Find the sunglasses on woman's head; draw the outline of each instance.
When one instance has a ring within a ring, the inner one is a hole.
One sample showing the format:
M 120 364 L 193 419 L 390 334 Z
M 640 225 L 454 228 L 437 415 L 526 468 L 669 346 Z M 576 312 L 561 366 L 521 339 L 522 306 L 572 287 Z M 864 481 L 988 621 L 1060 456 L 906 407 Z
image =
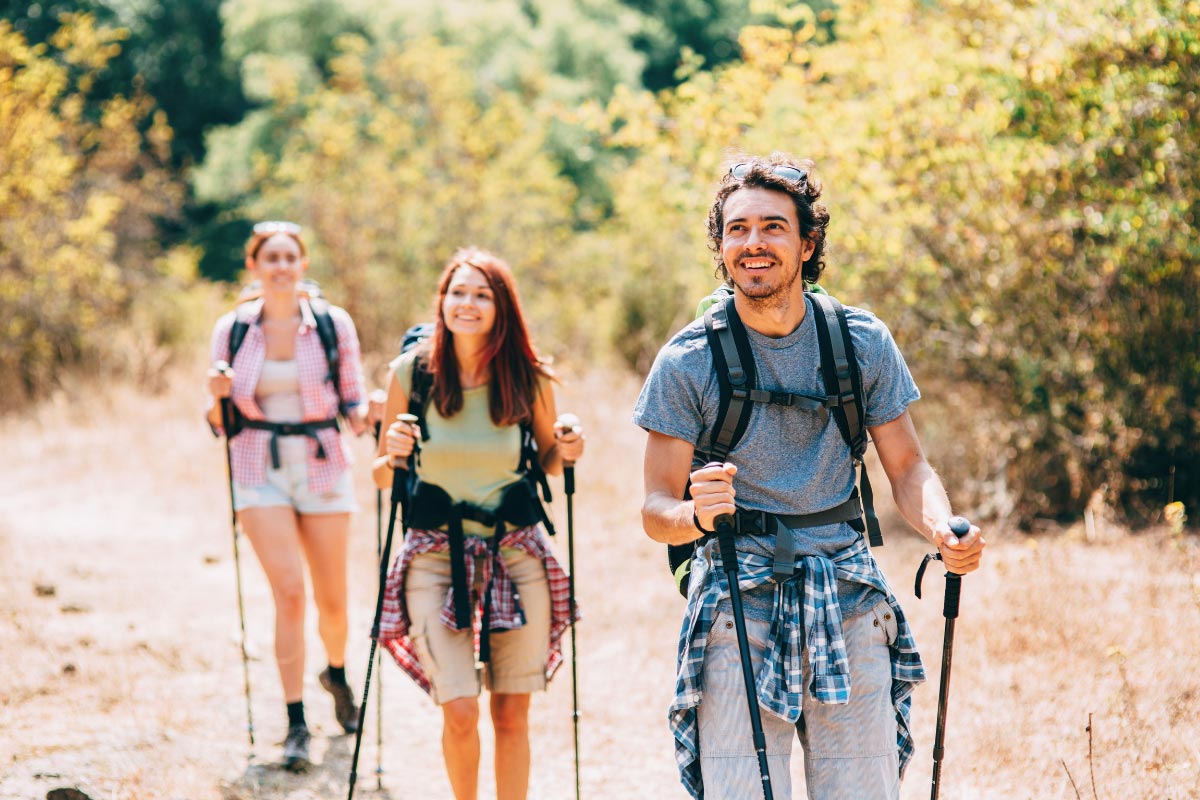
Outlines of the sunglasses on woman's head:
M 298 236 L 301 232 L 301 226 L 295 223 L 287 221 L 266 221 L 257 223 L 253 227 L 253 235 L 263 235 L 284 234 L 294 236 Z
M 802 185 L 806 185 L 807 172 L 798 168 L 786 165 L 774 165 L 769 167 L 769 171 L 774 175 L 784 180 Z M 728 172 L 737 179 L 744 179 L 749 173 L 754 165 L 750 163 L 739 163 L 732 166 Z

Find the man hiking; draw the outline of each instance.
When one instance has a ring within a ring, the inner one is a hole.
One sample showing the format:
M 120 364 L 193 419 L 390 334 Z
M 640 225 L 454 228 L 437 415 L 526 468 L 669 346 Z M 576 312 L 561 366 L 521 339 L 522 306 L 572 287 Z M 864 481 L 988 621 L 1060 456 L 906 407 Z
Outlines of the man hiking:
M 887 327 L 867 310 L 844 308 L 844 327 L 826 325 L 825 309 L 841 309 L 827 297 L 804 291 L 821 276 L 828 216 L 811 163 L 777 153 L 768 158 L 745 158 L 723 177 L 708 215 L 708 237 L 720 275 L 734 292 L 672 338 L 659 353 L 634 410 L 634 422 L 647 430 L 643 525 L 650 538 L 673 546 L 697 544 L 692 560 L 687 609 L 681 632 L 676 693 L 669 714 L 683 785 L 695 799 L 790 798 L 789 764 L 793 733 L 801 740 L 809 798 L 898 798 L 900 778 L 913 750 L 907 723 L 911 690 L 925 675 L 904 615 L 866 545 L 864 530 L 877 531 L 867 482 L 859 496 L 855 468 L 867 439 L 851 436 L 855 422 L 870 434 L 902 515 L 937 547 L 948 570 L 962 574 L 978 569 L 985 543 L 976 526 L 960 539 L 949 530 L 951 508 L 945 490 L 925 458 L 907 408 L 920 394 Z M 738 582 L 750 664 L 742 661 L 730 588 L 716 538 L 707 536 L 729 523 L 734 525 Z M 767 757 L 758 757 L 746 684 L 752 684 Z M 827 387 L 829 352 L 841 357 L 841 387 Z M 742 374 L 754 375 L 748 386 L 736 384 Z M 851 373 L 861 391 L 847 392 Z

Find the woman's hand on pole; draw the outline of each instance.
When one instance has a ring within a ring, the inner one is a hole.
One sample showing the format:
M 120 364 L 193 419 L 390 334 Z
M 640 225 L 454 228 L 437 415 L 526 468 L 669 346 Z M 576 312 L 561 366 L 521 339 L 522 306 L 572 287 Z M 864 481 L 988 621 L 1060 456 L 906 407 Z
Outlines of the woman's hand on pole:
M 385 453 L 389 459 L 389 466 L 394 468 L 403 466 L 408 458 L 413 452 L 416 440 L 420 434 L 418 425 L 406 419 L 411 415 L 401 414 L 388 428 L 385 437 Z
M 368 409 L 367 404 L 360 404 L 349 408 L 346 418 L 351 430 L 356 436 L 360 436 L 368 430 Z
M 230 397 L 234 373 L 227 363 L 223 361 L 217 361 L 207 372 L 207 387 L 211 396 L 218 400 Z
M 376 435 L 378 438 L 378 428 L 383 420 L 385 407 L 387 399 L 387 393 L 381 389 L 376 389 L 369 393 L 366 416 L 366 424 L 376 430 Z
M 583 433 L 583 429 L 577 416 L 570 413 L 563 413 L 558 416 L 554 428 L 557 449 L 563 463 L 568 466 L 572 465 L 582 457 L 584 451 L 586 438 Z

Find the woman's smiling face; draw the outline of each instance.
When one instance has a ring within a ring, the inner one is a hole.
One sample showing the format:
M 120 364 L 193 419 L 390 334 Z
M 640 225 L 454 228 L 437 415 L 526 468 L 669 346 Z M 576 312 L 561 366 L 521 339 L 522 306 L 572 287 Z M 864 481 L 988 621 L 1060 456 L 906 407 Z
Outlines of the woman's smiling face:
M 468 265 L 463 265 L 456 270 L 447 287 L 441 310 L 446 328 L 453 334 L 463 336 L 485 336 L 491 332 L 496 318 L 496 307 L 493 292 L 482 271 Z

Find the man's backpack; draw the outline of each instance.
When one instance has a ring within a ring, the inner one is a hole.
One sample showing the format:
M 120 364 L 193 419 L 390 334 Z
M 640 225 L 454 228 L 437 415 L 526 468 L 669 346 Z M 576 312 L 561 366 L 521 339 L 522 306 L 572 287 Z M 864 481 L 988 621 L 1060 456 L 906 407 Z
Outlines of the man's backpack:
M 529 486 L 533 499 L 537 500 L 539 488 L 545 505 L 551 503 L 552 497 L 547 476 L 541 466 L 531 422 L 520 422 L 521 447 L 517 471 L 522 473 Z M 433 378 L 423 354 L 414 359 L 408 403 L 408 412 L 416 417 L 423 441 L 429 439 L 426 415 L 431 397 Z M 431 337 L 436 329 L 433 322 L 415 324 L 406 330 L 402 339 L 400 353 L 404 354 Z M 549 535 L 556 535 L 554 525 L 544 506 L 539 503 L 541 520 Z
M 340 356 L 336 329 L 330 314 L 329 302 L 319 296 L 319 288 L 313 281 L 305 281 L 305 289 L 308 294 L 308 302 L 314 318 L 316 331 L 326 357 L 328 368 L 326 380 L 331 382 L 339 401 L 339 413 L 345 416 L 348 410 L 343 398 L 340 387 Z M 236 316 L 229 334 L 228 347 L 229 351 L 228 362 L 232 364 L 252 323 L 240 316 Z M 240 428 L 241 421 L 235 407 L 235 430 L 229 434 L 234 435 Z
M 736 310 L 732 289 L 726 286 L 713 293 L 714 302 L 702 301 L 706 333 L 718 381 L 720 400 L 716 423 L 710 433 L 710 445 L 706 451 L 697 450 L 695 465 L 725 460 L 744 434 L 755 404 L 794 406 L 832 416 L 849 450 L 859 480 L 865 526 L 871 546 L 878 547 L 884 543 L 873 505 L 873 495 L 863 458 L 869 442 L 864 419 L 865 407 L 859 370 L 843 306 L 822 289 L 808 289 L 805 294 L 812 302 L 826 397 L 817 397 L 757 387 L 755 363 L 748 336 Z M 686 597 L 692 556 L 698 541 L 684 545 L 668 545 L 668 562 L 680 592 Z M 858 530 L 864 530 L 863 520 L 848 522 Z

